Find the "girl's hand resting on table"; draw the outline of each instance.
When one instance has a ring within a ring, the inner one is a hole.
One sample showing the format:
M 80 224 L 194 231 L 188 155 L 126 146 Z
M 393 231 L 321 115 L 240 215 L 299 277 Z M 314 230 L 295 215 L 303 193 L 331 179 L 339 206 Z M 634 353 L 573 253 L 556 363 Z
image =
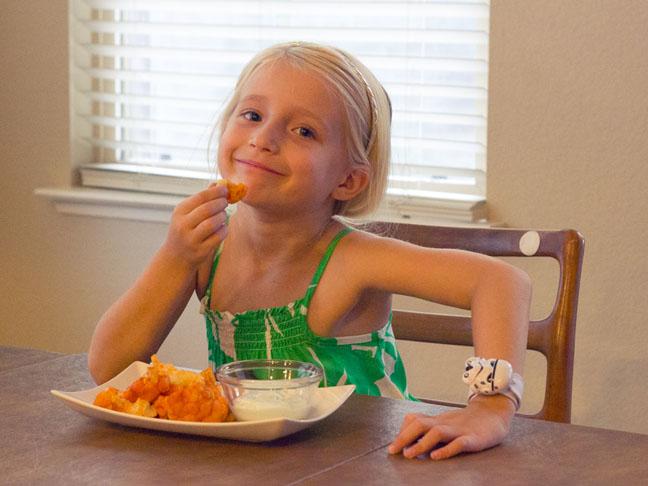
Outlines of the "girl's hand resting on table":
M 227 187 L 213 185 L 212 186 L 180 202 L 173 211 L 167 237 L 163 247 L 165 251 L 180 260 L 186 261 L 189 266 L 198 266 L 225 237 L 228 229 L 225 223 L 227 218 L 225 210 L 228 204 L 226 199 Z
M 477 396 L 464 408 L 448 411 L 435 416 L 420 414 L 408 414 L 404 420 L 399 433 L 387 450 L 392 454 L 402 452 L 405 457 L 411 458 L 429 452 L 432 459 L 445 459 L 463 452 L 477 452 L 498 445 L 508 433 L 510 423 L 515 413 L 514 403 L 503 395 L 489 397 Z M 441 444 L 446 444 L 436 449 L 434 448 Z

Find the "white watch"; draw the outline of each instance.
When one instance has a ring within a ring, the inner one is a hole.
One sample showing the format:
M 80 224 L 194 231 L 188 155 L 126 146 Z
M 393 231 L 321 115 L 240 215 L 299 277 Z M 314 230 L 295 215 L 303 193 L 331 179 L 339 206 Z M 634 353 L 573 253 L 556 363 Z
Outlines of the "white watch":
M 519 410 L 524 387 L 524 381 L 521 375 L 513 372 L 512 367 L 509 362 L 499 359 L 488 359 L 480 357 L 472 357 L 466 360 L 465 369 L 462 379 L 469 387 L 469 402 L 477 395 L 492 395 L 501 394 L 512 400 L 515 406 L 515 411 Z

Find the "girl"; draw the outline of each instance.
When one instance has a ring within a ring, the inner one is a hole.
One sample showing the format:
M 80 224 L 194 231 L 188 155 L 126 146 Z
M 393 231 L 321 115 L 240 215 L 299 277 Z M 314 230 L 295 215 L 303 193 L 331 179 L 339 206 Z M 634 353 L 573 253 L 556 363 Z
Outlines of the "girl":
M 428 249 L 350 229 L 340 217 L 365 215 L 376 208 L 386 185 L 390 148 L 391 105 L 381 85 L 359 61 L 341 50 L 305 43 L 280 44 L 258 54 L 244 69 L 220 121 L 218 168 L 222 177 L 247 184 L 247 193 L 231 217 L 226 212 L 226 188 L 215 185 L 181 202 L 174 211 L 167 239 L 136 283 L 100 318 L 89 350 L 89 368 L 97 383 L 105 382 L 135 360 L 147 360 L 158 349 L 195 291 L 206 317 L 210 359 L 213 365 L 237 359 L 276 357 L 315 362 L 325 369 L 325 385 L 354 383 L 360 393 L 409 398 L 403 367 L 390 325 L 392 293 L 403 294 L 472 310 L 476 353 L 508 360 L 519 374 L 523 365 L 529 311 L 530 285 L 526 274 L 497 260 L 466 252 Z M 476 395 L 466 408 L 433 416 L 409 414 L 389 450 L 410 457 L 428 452 L 437 459 L 494 446 L 506 436 L 519 397 Z

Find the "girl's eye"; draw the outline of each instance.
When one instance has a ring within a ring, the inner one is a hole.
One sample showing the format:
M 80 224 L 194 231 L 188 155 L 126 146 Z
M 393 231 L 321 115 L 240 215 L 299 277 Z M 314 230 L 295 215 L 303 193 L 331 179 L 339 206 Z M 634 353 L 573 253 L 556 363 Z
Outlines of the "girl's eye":
M 299 136 L 309 138 L 315 138 L 315 134 L 314 133 L 311 129 L 304 127 L 298 127 L 295 131 Z
M 257 112 L 253 111 L 249 110 L 251 111 L 247 111 L 242 114 L 246 119 L 256 122 L 261 121 L 261 117 Z

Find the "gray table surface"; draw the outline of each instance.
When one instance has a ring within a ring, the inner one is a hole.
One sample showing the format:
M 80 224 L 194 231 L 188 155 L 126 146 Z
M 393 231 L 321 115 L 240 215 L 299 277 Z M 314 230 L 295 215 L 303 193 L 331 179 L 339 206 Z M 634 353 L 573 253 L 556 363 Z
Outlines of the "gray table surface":
M 0 346 L 0 484 L 268 484 L 475 484 L 639 484 L 648 477 L 648 435 L 637 434 L 520 418 L 515 418 L 510 434 L 500 446 L 475 454 L 464 454 L 446 461 L 435 462 L 428 459 L 407 459 L 387 454 L 387 447 L 399 429 L 406 412 L 438 413 L 443 407 L 392 399 L 354 395 L 331 416 L 307 429 L 287 437 L 266 443 L 249 443 L 154 431 L 117 425 L 90 418 L 72 411 L 50 393 L 50 389 L 79 390 L 95 386 L 87 373 L 87 355 L 68 355 Z

